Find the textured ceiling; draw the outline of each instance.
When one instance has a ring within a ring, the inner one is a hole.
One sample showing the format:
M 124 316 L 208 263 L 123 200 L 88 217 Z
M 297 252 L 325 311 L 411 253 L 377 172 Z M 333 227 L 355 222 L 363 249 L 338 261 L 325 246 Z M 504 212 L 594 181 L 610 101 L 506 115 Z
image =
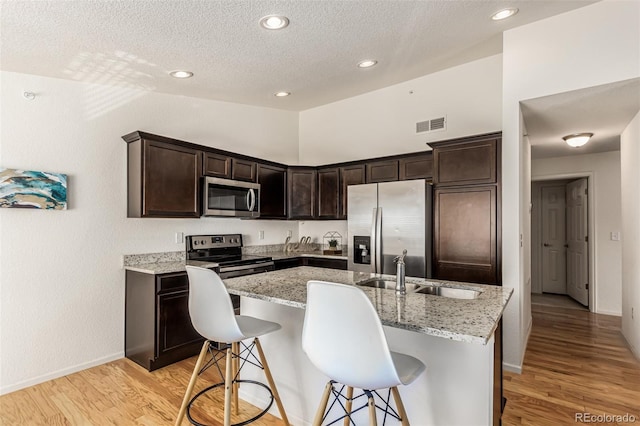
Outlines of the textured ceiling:
M 628 80 L 544 97 L 520 102 L 528 136 L 532 146 L 532 158 L 544 158 L 580 154 L 586 154 L 618 150 L 620 149 L 620 135 L 640 109 L 640 78 Z M 586 145 L 576 148 L 569 147 L 561 138 L 567 134 L 589 132 L 595 134 Z
M 501 34 L 504 30 L 590 4 L 592 0 L 506 0 L 340 1 L 332 0 L 310 1 L 211 1 L 195 0 L 153 1 L 148 0 L 104 1 L 20 1 L 0 0 L 0 68 L 6 70 L 95 83 L 114 84 L 168 93 L 293 110 L 302 110 L 360 94 L 472 60 L 502 52 Z M 289 27 L 280 31 L 267 31 L 258 26 L 258 19 L 269 14 L 284 14 L 291 20 Z M 494 22 L 488 17 L 506 6 L 517 6 L 521 12 L 506 21 Z M 192 79 L 178 80 L 168 77 L 168 70 L 187 69 L 195 73 Z M 380 64 L 370 69 L 358 69 L 355 64 L 364 58 L 376 58 Z M 293 92 L 289 98 L 274 98 L 273 93 L 283 90 Z

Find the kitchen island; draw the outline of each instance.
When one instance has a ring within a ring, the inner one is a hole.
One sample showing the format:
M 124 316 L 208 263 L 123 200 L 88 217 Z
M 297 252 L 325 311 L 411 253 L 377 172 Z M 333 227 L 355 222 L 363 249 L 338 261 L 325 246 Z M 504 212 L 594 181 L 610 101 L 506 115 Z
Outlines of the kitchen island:
M 421 279 L 407 277 L 406 284 L 426 284 L 475 290 L 480 292 L 476 299 L 464 300 L 426 294 L 411 293 L 398 297 L 393 290 L 361 287 L 371 300 L 381 319 L 391 349 L 411 355 L 423 361 L 427 367 L 426 372 L 413 383 L 400 389 L 412 425 L 487 425 L 498 424 L 501 404 L 500 395 L 499 353 L 501 340 L 499 330 L 501 316 L 513 290 L 502 287 Z M 271 368 L 287 413 L 293 424 L 304 425 L 311 423 L 327 378 L 312 365 L 301 349 L 301 338 L 306 300 L 306 283 L 310 280 L 321 280 L 354 285 L 377 275 L 311 267 L 298 267 L 284 270 L 225 280 L 229 293 L 241 296 L 241 313 L 281 323 L 282 327 L 280 331 L 264 336 L 261 340 L 268 355 Z M 242 398 L 256 405 L 264 405 L 260 395 L 250 393 L 251 389 L 241 387 L 240 394 Z M 243 370 L 243 377 L 263 381 L 262 373 L 256 369 Z M 366 424 L 366 410 L 362 411 L 362 420 L 355 422 Z M 378 276 L 392 280 L 392 276 Z

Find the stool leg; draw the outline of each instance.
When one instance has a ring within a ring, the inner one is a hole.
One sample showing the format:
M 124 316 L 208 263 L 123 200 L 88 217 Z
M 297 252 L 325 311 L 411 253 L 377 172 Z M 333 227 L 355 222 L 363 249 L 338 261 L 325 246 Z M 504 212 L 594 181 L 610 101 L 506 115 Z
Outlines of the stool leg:
M 183 419 L 194 387 L 196 382 L 197 377 L 207 353 L 209 347 L 210 341 L 206 340 L 203 345 L 201 351 L 197 360 L 189 383 L 186 390 L 185 395 L 176 420 L 175 426 L 179 426 Z
M 283 421 L 285 425 L 289 426 L 289 422 L 274 381 L 269 367 L 262 348 L 259 338 L 255 337 L 255 345 L 258 351 L 260 358 L 260 360 L 263 366 L 265 375 L 273 394 L 276 401 L 277 406 Z
M 322 398 L 315 417 L 313 422 L 313 426 L 321 426 L 322 421 L 328 402 L 331 392 L 333 384 L 330 380 L 326 385 L 323 393 Z
M 239 359 L 236 355 L 232 359 L 232 375 L 234 380 L 232 387 L 232 394 L 233 398 L 232 402 L 233 406 L 233 413 L 237 416 L 239 413 L 239 404 L 238 391 L 239 387 L 237 382 L 235 380 L 236 378 L 239 379 L 237 376 L 239 368 Z M 237 355 L 239 355 L 239 342 L 232 343 L 232 352 Z
M 401 417 L 402 426 L 410 426 L 407 416 L 403 403 L 398 390 L 396 386 L 391 389 L 397 409 L 398 409 L 398 413 Z
M 232 351 L 230 346 L 227 350 L 226 366 L 225 371 L 225 390 L 224 413 L 224 426 L 230 426 L 231 422 L 230 420 L 231 414 L 231 394 L 233 377 L 232 374 Z
M 349 426 L 350 422 L 350 417 L 352 406 L 353 388 L 353 387 L 348 386 L 347 389 L 347 393 L 346 397 L 347 397 L 346 405 L 347 417 L 345 417 L 344 422 L 344 426 Z
M 375 400 L 372 393 L 368 392 L 367 391 L 368 398 L 369 420 L 370 426 L 377 426 L 376 409 L 375 404 Z

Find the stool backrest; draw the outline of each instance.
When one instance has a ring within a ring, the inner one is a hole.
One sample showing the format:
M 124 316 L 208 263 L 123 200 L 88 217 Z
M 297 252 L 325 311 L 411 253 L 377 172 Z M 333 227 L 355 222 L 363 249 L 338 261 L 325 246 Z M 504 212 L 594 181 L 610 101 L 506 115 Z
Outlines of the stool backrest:
M 304 351 L 315 366 L 331 379 L 343 384 L 357 388 L 370 390 L 394 387 L 401 383 L 394 365 L 381 322 L 372 304 L 364 292 L 355 286 L 319 281 L 308 281 L 307 286 L 307 301 L 303 328 L 302 345 Z
M 233 306 L 225 285 L 221 279 L 213 270 L 191 266 L 186 266 L 189 282 L 189 297 L 188 302 L 190 318 L 193 326 L 197 332 L 208 340 L 226 343 L 236 342 L 245 339 L 237 323 Z

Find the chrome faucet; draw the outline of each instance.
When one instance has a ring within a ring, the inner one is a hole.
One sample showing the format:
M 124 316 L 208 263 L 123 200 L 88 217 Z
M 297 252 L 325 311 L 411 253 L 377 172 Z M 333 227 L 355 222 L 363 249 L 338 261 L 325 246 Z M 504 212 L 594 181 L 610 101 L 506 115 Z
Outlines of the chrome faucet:
M 395 261 L 397 267 L 396 274 L 396 295 L 406 295 L 405 274 L 405 264 L 404 259 L 407 253 L 407 249 L 404 249 L 402 254 L 394 258 L 394 263 Z

